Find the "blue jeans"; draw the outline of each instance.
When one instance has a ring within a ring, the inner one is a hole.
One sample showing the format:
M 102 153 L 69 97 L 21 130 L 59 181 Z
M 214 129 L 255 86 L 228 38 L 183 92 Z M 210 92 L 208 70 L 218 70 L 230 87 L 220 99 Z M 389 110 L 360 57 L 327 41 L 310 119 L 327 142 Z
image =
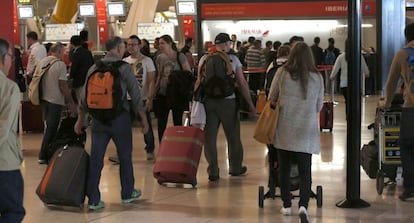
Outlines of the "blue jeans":
M 25 210 L 23 206 L 24 182 L 20 170 L 14 170 L 12 171 L 0 171 L 0 222 L 9 223 L 17 223 L 22 221 L 25 215 Z
M 43 114 L 43 119 L 45 122 L 45 129 L 40 151 L 39 155 L 39 159 L 47 159 L 46 154 L 47 148 L 52 141 L 56 134 L 57 133 L 61 117 L 61 113 L 63 108 L 63 106 L 45 101 L 41 101 L 42 112 Z
M 101 200 L 99 186 L 104 157 L 110 139 L 112 139 L 116 147 L 120 165 L 121 195 L 121 199 L 127 199 L 131 197 L 135 182 L 132 161 L 132 131 L 130 114 L 128 112 L 124 112 L 111 122 L 111 126 L 104 125 L 95 119 L 92 120 L 91 139 L 91 149 L 89 171 L 87 183 L 87 195 L 89 199 L 89 204 L 96 204 Z
M 144 135 L 144 141 L 146 145 L 145 147 L 145 151 L 148 153 L 153 153 L 154 151 L 155 146 L 153 130 L 152 126 L 151 115 L 149 111 L 146 111 L 146 117 L 148 124 L 149 128 L 147 133 L 145 134 Z M 144 101 L 144 105 L 146 103 L 145 99 Z

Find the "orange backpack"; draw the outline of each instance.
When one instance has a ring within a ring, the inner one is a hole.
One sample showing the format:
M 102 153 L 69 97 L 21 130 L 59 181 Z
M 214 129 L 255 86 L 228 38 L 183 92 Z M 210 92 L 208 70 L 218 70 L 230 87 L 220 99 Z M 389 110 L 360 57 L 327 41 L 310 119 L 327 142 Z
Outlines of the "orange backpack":
M 123 110 L 122 106 L 123 102 L 126 97 L 122 92 L 120 75 L 119 67 L 126 63 L 122 61 L 118 61 L 107 64 L 103 62 L 99 61 L 96 65 L 97 68 L 95 70 L 88 78 L 85 92 L 88 111 L 91 115 L 94 118 L 105 124 L 107 124 L 118 116 Z

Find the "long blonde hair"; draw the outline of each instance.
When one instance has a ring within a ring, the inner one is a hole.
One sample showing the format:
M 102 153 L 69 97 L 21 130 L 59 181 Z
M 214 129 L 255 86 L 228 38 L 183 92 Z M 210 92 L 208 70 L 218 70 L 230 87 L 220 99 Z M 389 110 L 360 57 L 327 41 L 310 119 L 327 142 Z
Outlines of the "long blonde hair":
M 296 81 L 299 80 L 301 85 L 303 95 L 305 100 L 307 97 L 307 91 L 309 76 L 310 72 L 318 73 L 318 71 L 314 64 L 314 60 L 312 52 L 309 46 L 304 42 L 300 41 L 300 42 L 295 43 L 291 50 L 287 61 L 283 67 L 286 71 L 290 73 L 292 79 Z

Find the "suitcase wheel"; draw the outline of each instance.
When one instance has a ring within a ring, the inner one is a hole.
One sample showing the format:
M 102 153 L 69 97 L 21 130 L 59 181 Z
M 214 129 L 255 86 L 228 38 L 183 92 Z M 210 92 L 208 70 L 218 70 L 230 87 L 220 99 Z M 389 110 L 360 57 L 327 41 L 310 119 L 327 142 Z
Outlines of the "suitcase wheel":
M 193 188 L 196 188 L 197 183 L 197 179 L 194 179 L 194 180 L 191 184 Z
M 379 169 L 377 173 L 376 182 L 376 187 L 378 195 L 381 195 L 383 193 L 384 185 L 384 179 L 385 175 L 383 171 L 381 170 L 383 169 Z
M 264 188 L 263 186 L 259 186 L 258 195 L 259 200 L 258 201 L 259 208 L 263 208 L 264 204 Z
M 323 195 L 322 186 L 318 185 L 316 188 L 317 192 L 316 194 L 317 206 L 319 208 L 321 208 L 323 203 L 323 197 L 322 199 Z

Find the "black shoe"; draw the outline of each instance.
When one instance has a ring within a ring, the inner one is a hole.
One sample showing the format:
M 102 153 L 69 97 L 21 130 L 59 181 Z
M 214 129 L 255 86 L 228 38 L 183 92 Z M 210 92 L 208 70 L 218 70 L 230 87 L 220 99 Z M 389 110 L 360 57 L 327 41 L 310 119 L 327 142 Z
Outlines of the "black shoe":
M 242 166 L 239 172 L 230 172 L 229 174 L 232 176 L 238 176 L 243 175 L 247 172 L 247 168 L 246 166 Z
M 116 155 L 116 158 L 114 155 L 113 157 L 109 157 L 109 161 L 113 162 L 114 166 L 115 165 L 119 164 L 119 159 Z
M 210 179 L 208 180 L 212 182 L 217 181 L 220 179 L 219 175 L 211 175 L 207 178 Z
M 48 163 L 46 159 L 38 159 L 38 163 L 41 164 L 47 164 Z
M 403 192 L 399 197 L 399 198 L 401 201 L 405 201 L 410 198 L 413 198 L 414 196 L 414 192 Z

